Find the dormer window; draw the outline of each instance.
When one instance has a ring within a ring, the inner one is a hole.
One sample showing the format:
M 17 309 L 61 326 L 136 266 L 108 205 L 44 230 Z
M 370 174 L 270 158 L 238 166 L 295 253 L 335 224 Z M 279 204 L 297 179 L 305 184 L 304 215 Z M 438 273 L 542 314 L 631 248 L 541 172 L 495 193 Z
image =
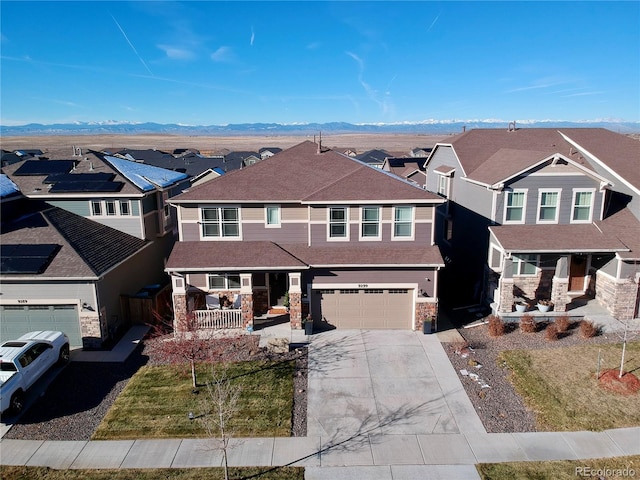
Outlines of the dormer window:
M 451 191 L 451 180 L 455 170 L 453 167 L 446 166 L 442 165 L 434 169 L 434 172 L 437 176 L 437 193 L 442 196 L 446 198 L 450 197 Z

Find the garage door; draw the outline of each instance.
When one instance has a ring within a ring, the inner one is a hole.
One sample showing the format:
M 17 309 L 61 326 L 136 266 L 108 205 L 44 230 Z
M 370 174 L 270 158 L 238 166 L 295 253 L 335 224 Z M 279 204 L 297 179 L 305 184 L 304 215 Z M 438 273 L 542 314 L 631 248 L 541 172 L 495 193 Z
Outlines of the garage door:
M 337 328 L 372 329 L 411 329 L 413 316 L 413 290 L 409 289 L 318 289 L 313 291 L 312 309 L 315 320 L 322 318 L 327 322 Z
M 2 341 L 14 339 L 30 331 L 48 330 L 63 331 L 69 336 L 71 346 L 81 346 L 82 342 L 77 305 L 7 305 L 0 307 L 2 319 L 0 329 L 0 340 Z

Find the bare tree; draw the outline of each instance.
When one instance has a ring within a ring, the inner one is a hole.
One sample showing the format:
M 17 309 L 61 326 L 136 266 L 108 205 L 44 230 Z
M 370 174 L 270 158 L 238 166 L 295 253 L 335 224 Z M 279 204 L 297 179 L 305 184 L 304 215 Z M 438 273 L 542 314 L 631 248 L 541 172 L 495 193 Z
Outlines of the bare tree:
M 627 343 L 640 333 L 640 330 L 631 330 L 629 324 L 630 320 L 623 321 L 617 320 L 624 325 L 624 330 L 620 333 L 615 334 L 622 340 L 623 346 L 621 356 L 621 361 L 619 373 L 618 378 L 622 378 L 624 371 L 624 366 L 626 350 Z
M 206 330 L 200 329 L 194 314 L 189 312 L 183 319 L 178 321 L 177 329 L 170 335 L 166 334 L 172 327 L 172 321 L 159 315 L 154 315 L 157 322 L 152 328 L 152 336 L 156 337 L 152 347 L 157 355 L 163 360 L 169 363 L 180 363 L 185 361 L 189 363 L 191 371 L 193 390 L 198 387 L 196 371 L 196 363 L 211 360 L 213 356 L 212 342 L 213 330 Z
M 211 379 L 206 385 L 206 394 L 201 399 L 200 406 L 202 413 L 197 418 L 209 438 L 216 439 L 214 449 L 222 451 L 225 480 L 229 480 L 228 463 L 228 451 L 230 447 L 230 442 L 233 433 L 229 425 L 230 421 L 237 413 L 239 409 L 239 399 L 243 387 L 236 382 L 232 382 L 230 377 L 228 368 L 226 364 L 220 363 L 211 367 Z

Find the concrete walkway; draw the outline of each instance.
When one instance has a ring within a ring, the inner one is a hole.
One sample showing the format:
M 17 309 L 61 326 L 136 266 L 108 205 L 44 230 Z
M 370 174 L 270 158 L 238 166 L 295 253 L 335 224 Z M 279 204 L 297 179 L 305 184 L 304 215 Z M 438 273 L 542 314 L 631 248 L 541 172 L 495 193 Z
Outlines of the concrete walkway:
M 299 438 L 256 438 L 234 439 L 228 462 L 233 466 L 304 466 L 306 480 L 443 478 L 448 479 L 480 479 L 474 466 L 478 463 L 538 460 L 573 460 L 631 455 L 640 455 L 640 427 L 593 432 L 486 433 L 437 337 L 414 332 L 333 331 L 310 336 L 309 362 L 308 437 Z M 222 465 L 222 452 L 212 449 L 211 440 L 187 439 L 58 442 L 2 439 L 0 443 L 0 463 L 6 465 L 48 466 L 54 468 L 189 468 Z M 298 335 L 292 342 L 303 341 Z

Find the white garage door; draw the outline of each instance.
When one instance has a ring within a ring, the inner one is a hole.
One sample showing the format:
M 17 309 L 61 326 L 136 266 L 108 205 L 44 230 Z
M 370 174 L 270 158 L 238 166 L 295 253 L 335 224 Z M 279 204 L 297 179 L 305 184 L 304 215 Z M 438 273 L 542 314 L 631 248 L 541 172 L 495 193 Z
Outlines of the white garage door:
M 372 329 L 411 329 L 413 317 L 413 290 L 409 289 L 313 289 L 312 308 L 314 319 L 322 319 L 337 328 Z
M 69 336 L 71 346 L 81 346 L 82 342 L 77 305 L 5 305 L 0 308 L 1 320 L 0 335 L 0 341 L 12 340 L 26 333 L 33 331 L 46 330 L 63 331 Z

